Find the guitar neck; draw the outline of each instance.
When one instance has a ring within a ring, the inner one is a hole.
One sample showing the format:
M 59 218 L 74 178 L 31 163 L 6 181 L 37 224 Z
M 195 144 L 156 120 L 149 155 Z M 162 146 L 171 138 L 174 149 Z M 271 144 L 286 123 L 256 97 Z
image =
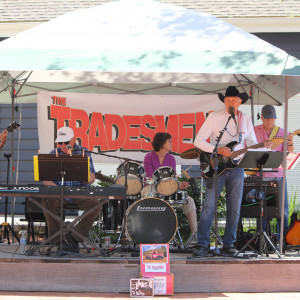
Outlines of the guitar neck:
M 264 147 L 265 142 L 261 142 L 263 143 L 256 144 L 242 149 L 237 151 L 234 151 L 230 157 L 232 159 L 237 157 L 242 154 L 246 153 L 249 149 L 256 149 Z

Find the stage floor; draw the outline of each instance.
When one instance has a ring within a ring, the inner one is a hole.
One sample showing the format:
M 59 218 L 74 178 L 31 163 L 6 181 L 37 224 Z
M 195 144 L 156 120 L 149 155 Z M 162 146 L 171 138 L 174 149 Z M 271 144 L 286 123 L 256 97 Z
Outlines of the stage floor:
M 105 252 L 109 255 L 103 255 L 88 245 L 84 247 L 81 246 L 79 254 L 69 252 L 62 254 L 58 252 L 56 246 L 51 249 L 47 246 L 37 248 L 38 244 L 27 244 L 27 254 L 20 253 L 20 248 L 18 243 L 11 243 L 10 245 L 5 242 L 0 244 L 0 262 L 8 261 L 21 260 L 27 261 L 48 260 L 52 261 L 57 260 L 63 260 L 78 261 L 87 260 L 91 261 L 116 262 L 120 263 L 125 262 L 130 262 L 139 264 L 139 253 L 138 249 L 125 248 L 123 249 L 118 247 L 114 248 L 105 249 Z M 229 261 L 242 262 L 249 261 L 256 262 L 279 261 L 300 261 L 300 251 L 294 250 L 286 250 L 280 257 L 275 252 L 267 253 L 269 254 L 256 255 L 252 252 L 247 252 L 239 255 L 239 257 L 227 257 L 220 255 L 214 255 L 210 257 L 194 258 L 192 254 L 193 248 L 185 249 L 179 249 L 170 245 L 170 262 L 183 263 L 212 262 Z M 31 255 L 27 255 L 29 251 Z
M 0 268 L 6 272 L 0 272 L 0 291 L 70 292 L 87 293 L 93 292 L 100 293 L 129 293 L 129 285 L 130 279 L 140 277 L 140 260 L 137 252 L 123 251 L 116 252 L 107 257 L 101 256 L 98 251 L 81 249 L 80 255 L 70 254 L 57 257 L 55 249 L 47 256 L 47 247 L 39 249 L 42 251 L 35 251 L 30 256 L 19 253 L 19 244 L 9 244 L 1 243 L 0 248 Z M 254 293 L 287 292 L 300 292 L 299 280 L 300 276 L 300 255 L 298 251 L 287 251 L 280 259 L 276 253 L 266 256 L 265 254 L 257 257 L 237 258 L 217 256 L 193 259 L 191 250 L 182 253 L 170 245 L 170 268 L 174 276 L 174 293 Z M 27 245 L 28 250 L 36 245 Z

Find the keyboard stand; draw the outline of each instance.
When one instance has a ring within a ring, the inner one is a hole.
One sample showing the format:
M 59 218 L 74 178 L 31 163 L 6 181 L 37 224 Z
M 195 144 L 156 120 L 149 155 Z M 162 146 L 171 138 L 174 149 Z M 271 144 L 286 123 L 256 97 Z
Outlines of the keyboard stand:
M 105 255 L 105 251 L 91 242 L 70 226 L 86 216 L 92 213 L 95 208 L 98 208 L 105 203 L 100 203 L 74 220 L 71 224 L 66 225 L 63 218 L 63 210 L 65 195 L 65 187 L 64 182 L 67 181 L 89 182 L 90 168 L 90 164 L 89 157 L 83 153 L 82 155 L 73 155 L 70 151 L 69 155 L 63 154 L 39 154 L 33 158 L 34 164 L 34 178 L 38 181 L 48 181 L 61 182 L 60 191 L 60 217 L 55 215 L 55 214 L 47 209 L 47 212 L 52 217 L 60 223 L 60 230 L 40 244 L 25 253 L 31 256 L 35 250 L 39 249 L 57 237 L 60 236 L 60 249 L 57 253 L 58 256 L 65 254 L 70 254 L 63 250 L 63 235 L 66 229 L 71 230 L 74 234 L 93 246 L 93 247 L 99 251 L 100 255 Z M 46 208 L 39 204 L 35 203 L 44 210 L 46 210 Z M 35 200 L 30 200 L 34 203 Z
M 67 224 L 65 223 L 63 219 L 47 209 L 40 203 L 34 199 L 31 198 L 30 201 L 39 207 L 44 210 L 47 210 L 48 215 L 49 214 L 58 221 L 63 223 L 63 231 L 72 231 L 76 236 L 80 238 L 86 243 L 90 245 L 97 250 L 98 250 L 99 254 L 103 256 L 107 256 L 104 250 L 75 230 L 73 227 L 77 222 L 81 220 L 85 217 L 90 214 L 96 209 L 108 202 L 108 200 L 100 200 L 99 204 L 87 211 L 83 214 L 74 219 L 73 221 Z M 62 233 L 59 231 L 38 245 L 31 248 L 27 250 L 26 254 L 29 256 L 33 255 L 35 251 L 36 251 L 45 246 L 54 239 Z M 57 254 L 69 254 L 69 252 L 64 253 L 62 250 Z M 59 256 L 61 255 L 56 255 Z

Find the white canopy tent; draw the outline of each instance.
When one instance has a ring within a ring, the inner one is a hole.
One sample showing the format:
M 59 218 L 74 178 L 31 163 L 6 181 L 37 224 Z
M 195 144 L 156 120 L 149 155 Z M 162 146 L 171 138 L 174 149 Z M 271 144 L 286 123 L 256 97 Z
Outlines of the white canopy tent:
M 2 88 L 11 83 L 11 76 L 18 79 L 15 83 L 22 84 L 24 79 L 33 71 L 22 89 L 23 100 L 27 102 L 36 101 L 36 93 L 38 89 L 74 92 L 106 93 L 175 94 L 206 94 L 224 91 L 229 84 L 240 85 L 248 94 L 251 88 L 254 102 L 279 105 L 283 103 L 285 98 L 285 75 L 291 75 L 287 92 L 289 98 L 300 91 L 299 77 L 300 69 L 300 62 L 283 51 L 267 43 L 252 35 L 209 15 L 151 0 L 122 0 L 66 14 L 1 42 L 0 53 Z M 3 91 L 0 95 L 0 103 L 10 102 L 10 97 Z
M 281 50 L 263 41 L 256 37 L 212 16 L 152 0 L 121 0 L 67 14 L 14 36 L 0 43 L 0 103 L 9 103 L 19 97 L 26 102 L 36 102 L 36 93 L 40 90 L 96 93 L 145 94 L 178 94 L 182 95 L 213 94 L 224 92 L 228 85 L 236 85 L 251 95 L 252 103 L 282 105 L 285 101 L 285 129 L 287 124 L 287 99 L 300 92 L 300 61 Z M 12 86 L 23 92 L 11 97 L 10 92 Z

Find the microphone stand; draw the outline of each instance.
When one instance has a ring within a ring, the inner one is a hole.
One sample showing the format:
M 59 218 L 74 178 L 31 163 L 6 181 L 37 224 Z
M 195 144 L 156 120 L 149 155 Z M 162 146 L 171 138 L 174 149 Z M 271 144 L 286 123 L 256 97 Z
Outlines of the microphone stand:
M 215 147 L 211 156 L 211 158 L 213 162 L 213 167 L 214 171 L 213 175 L 215 192 L 215 229 L 215 254 L 220 256 L 220 252 L 217 246 L 218 244 L 218 211 L 217 207 L 218 195 L 218 160 L 218 155 L 217 150 L 218 152 L 218 146 L 222 137 L 227 129 L 227 126 L 230 120 L 230 119 L 234 117 L 231 115 L 228 119 L 226 124 L 222 131 L 220 131 L 220 135 L 216 138 L 216 142 Z
M 7 240 L 8 245 L 10 245 L 10 241 L 9 230 L 13 236 L 14 237 L 15 237 L 18 242 L 19 243 L 20 243 L 20 239 L 19 238 L 12 227 L 7 221 L 8 209 L 8 198 L 6 195 L 5 200 L 5 209 L 4 216 L 5 218 L 3 224 L 2 222 L 0 227 L 2 227 L 3 225 L 4 233 L 3 240 L 1 241 L 4 241 L 4 239 L 8 239 Z M 8 186 L 9 182 L 9 169 L 10 163 L 11 153 L 5 154 L 7 153 L 4 153 L 4 157 L 7 158 L 7 174 L 6 183 Z
M 120 157 L 115 155 L 110 155 L 105 153 L 97 152 L 86 150 L 84 150 L 85 154 L 86 153 L 90 153 L 93 154 L 100 155 L 112 158 L 117 158 L 121 160 L 124 159 L 128 161 L 126 162 L 131 161 L 139 163 L 143 163 L 143 162 L 138 160 L 125 158 L 124 157 Z M 70 149 L 72 151 L 75 149 L 71 147 L 68 147 L 68 149 Z M 84 151 L 82 150 L 80 150 L 78 151 Z

